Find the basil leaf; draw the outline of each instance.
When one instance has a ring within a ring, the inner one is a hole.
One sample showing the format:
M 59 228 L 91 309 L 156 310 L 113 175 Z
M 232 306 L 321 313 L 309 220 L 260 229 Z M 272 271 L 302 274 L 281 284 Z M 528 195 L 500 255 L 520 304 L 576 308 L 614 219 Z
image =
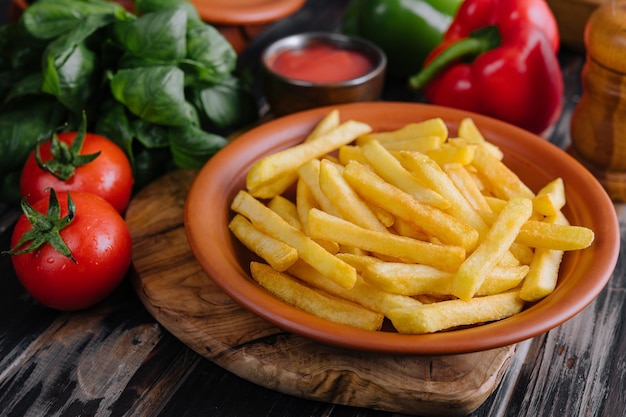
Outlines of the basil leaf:
M 169 149 L 165 148 L 148 149 L 139 147 L 135 151 L 135 163 L 133 175 L 134 179 L 134 189 L 137 190 L 142 188 L 172 168 L 172 158 Z
M 121 19 L 128 19 L 131 15 L 119 4 L 115 2 L 107 2 L 96 0 L 38 0 L 28 7 L 24 12 L 22 16 L 22 20 L 27 31 L 32 35 L 41 39 L 52 39 L 72 30 L 79 24 L 84 21 L 87 16 L 100 15 L 109 15 Z
M 212 26 L 199 22 L 190 22 L 187 32 L 187 59 L 199 63 L 209 74 L 223 77 L 230 74 L 235 69 L 237 56 L 231 44 Z
M 14 101 L 0 111 L 0 173 L 7 172 L 21 168 L 28 154 L 34 149 L 37 139 L 41 135 L 48 135 L 62 124 L 67 112 L 59 105 L 57 101 L 49 97 L 40 95 L 26 99 Z
M 252 121 L 258 117 L 255 99 L 252 93 L 242 88 L 235 79 L 230 79 L 228 82 L 203 88 L 196 88 L 194 91 L 197 98 L 196 102 L 204 117 L 205 116 L 216 126 L 220 128 L 225 128 L 239 125 L 243 125 Z
M 2 57 L 2 67 L 17 70 L 27 68 L 31 70 L 40 68 L 41 57 L 47 45 L 46 41 L 35 38 L 26 31 L 22 22 L 12 23 L 0 27 L 0 54 Z
M 135 10 L 138 15 L 143 15 L 151 12 L 175 8 L 183 8 L 187 11 L 189 19 L 191 20 L 202 21 L 192 3 L 186 0 L 134 0 Z
M 184 88 L 184 72 L 175 66 L 158 66 L 120 70 L 110 79 L 111 92 L 116 99 L 128 107 L 132 113 L 149 122 L 170 126 L 177 126 L 195 122 L 189 114 L 185 101 Z
M 228 142 L 224 137 L 204 131 L 194 126 L 178 127 L 170 129 L 170 147 L 174 163 L 180 168 L 189 169 L 198 169 L 202 167 L 208 159 L 225 146 Z
M 96 31 L 114 21 L 115 17 L 111 15 L 88 15 L 72 29 L 49 44 L 44 54 L 43 61 L 44 79 L 42 87 L 42 91 L 56 96 L 58 100 L 75 113 L 79 113 L 89 106 L 89 101 L 98 85 L 96 81 L 96 71 L 99 67 L 99 62 L 95 53 L 86 47 L 86 39 Z
M 150 123 L 136 117 L 131 123 L 135 132 L 138 142 L 148 149 L 167 148 L 169 144 L 169 127 Z
M 121 22 L 114 25 L 114 32 L 116 40 L 130 53 L 137 56 L 170 63 L 175 63 L 186 56 L 186 42 L 187 12 L 183 9 L 171 9 L 146 14 L 132 22 Z
M 54 95 L 58 100 L 76 114 L 86 107 L 94 88 L 94 71 L 97 67 L 95 54 L 91 51 L 82 43 L 65 50 L 60 56 L 55 56 L 51 54 L 47 56 L 44 62 L 44 78 L 42 87 L 42 91 Z
M 6 81 L 12 84 L 5 86 L 8 90 L 5 97 L 5 102 L 21 97 L 31 95 L 36 95 L 42 93 L 43 76 L 41 72 L 35 72 L 37 73 L 25 74 L 20 77 L 11 76 L 9 73 Z M 4 86 L 0 85 L 0 90 L 1 92 Z
M 111 100 L 104 102 L 100 109 L 99 116 L 94 126 L 95 132 L 108 138 L 115 142 L 127 155 L 132 165 L 134 165 L 134 158 L 132 145 L 135 136 L 135 132 L 130 122 L 124 106 L 115 100 Z

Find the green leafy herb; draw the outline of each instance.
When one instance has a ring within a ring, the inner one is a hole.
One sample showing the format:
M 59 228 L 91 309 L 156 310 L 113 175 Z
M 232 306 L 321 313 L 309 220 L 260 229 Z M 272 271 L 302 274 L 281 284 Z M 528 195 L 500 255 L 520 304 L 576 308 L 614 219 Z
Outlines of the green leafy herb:
M 135 13 L 128 12 L 119 3 L 103 0 L 38 0 L 25 10 L 20 21 L 0 27 L 0 187 L 4 187 L 20 168 L 28 155 L 34 148 L 40 135 L 49 135 L 63 124 L 66 130 L 77 130 L 85 111 L 89 122 L 88 130 L 105 135 L 117 143 L 130 157 L 138 187 L 170 167 L 197 168 L 226 144 L 225 133 L 254 121 L 258 116 L 255 99 L 249 88 L 236 72 L 237 55 L 226 39 L 212 26 L 202 21 L 191 3 L 185 0 L 135 0 Z M 15 194 L 10 190 L 0 189 L 0 198 Z

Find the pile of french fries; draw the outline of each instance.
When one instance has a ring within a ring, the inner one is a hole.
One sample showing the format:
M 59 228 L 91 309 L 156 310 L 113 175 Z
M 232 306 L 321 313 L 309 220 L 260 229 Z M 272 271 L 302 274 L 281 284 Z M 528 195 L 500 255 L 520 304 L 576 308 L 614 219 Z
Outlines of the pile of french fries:
M 566 203 L 563 180 L 556 178 L 535 194 L 504 164 L 501 149 L 486 140 L 471 118 L 461 119 L 456 137 L 451 137 L 443 119 L 435 118 L 408 124 L 395 131 L 376 132 L 366 123 L 350 120 L 341 123 L 339 111 L 333 110 L 317 124 L 303 143 L 262 158 L 251 167 L 246 178 L 246 190 L 239 191 L 230 205 L 235 214 L 229 226 L 234 235 L 263 262 L 251 261 L 250 274 L 258 284 L 288 304 L 331 321 L 369 330 L 380 330 L 386 317 L 399 333 L 416 334 L 430 333 L 499 320 L 521 312 L 527 302 L 536 302 L 554 291 L 564 251 L 585 249 L 593 243 L 594 233 L 588 228 L 570 225 L 561 210 Z

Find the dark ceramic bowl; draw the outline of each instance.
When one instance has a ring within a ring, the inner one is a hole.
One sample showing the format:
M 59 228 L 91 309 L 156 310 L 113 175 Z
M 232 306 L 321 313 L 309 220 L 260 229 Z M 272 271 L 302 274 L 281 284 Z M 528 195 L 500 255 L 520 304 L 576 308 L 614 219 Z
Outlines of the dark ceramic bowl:
M 337 33 L 323 32 L 311 32 L 289 36 L 279 40 L 272 44 L 263 52 L 261 60 L 263 92 L 273 114 L 278 116 L 318 107 L 330 105 L 364 101 L 375 101 L 379 99 L 383 88 L 387 61 L 384 52 L 374 44 L 366 40 Z M 355 77 L 338 81 L 313 81 L 287 76 L 277 72 L 273 63 L 278 55 L 287 51 L 299 51 L 306 48 L 322 45 L 359 53 L 369 61 L 370 67 L 368 71 Z

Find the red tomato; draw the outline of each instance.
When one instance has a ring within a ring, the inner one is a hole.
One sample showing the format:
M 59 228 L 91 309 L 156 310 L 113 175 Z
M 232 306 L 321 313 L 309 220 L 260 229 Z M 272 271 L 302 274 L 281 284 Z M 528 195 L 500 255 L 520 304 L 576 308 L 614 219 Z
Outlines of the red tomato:
M 93 194 L 81 192 L 70 192 L 76 207 L 74 220 L 59 231 L 59 235 L 68 247 L 76 262 L 57 251 L 49 242 L 29 253 L 13 255 L 12 261 L 16 274 L 25 288 L 38 302 L 51 308 L 68 311 L 81 309 L 94 305 L 112 293 L 124 278 L 131 261 L 131 237 L 124 219 L 108 202 Z M 22 215 L 18 220 L 12 234 L 11 247 L 15 248 L 20 239 L 32 226 L 26 216 Z M 61 207 L 60 216 L 66 216 L 68 212 L 67 192 L 59 192 L 58 199 Z M 49 205 L 48 196 L 31 205 L 34 209 L 41 213 L 46 213 Z
M 35 156 L 35 151 L 31 152 L 24 165 L 20 179 L 20 190 L 23 197 L 31 204 L 47 196 L 46 188 L 54 188 L 57 192 L 66 191 L 81 191 L 88 192 L 98 195 L 108 201 L 118 212 L 123 213 L 129 203 L 133 184 L 133 175 L 130 163 L 124 152 L 114 142 L 98 134 L 87 133 L 80 154 L 85 155 L 101 152 L 93 161 L 75 168 L 74 176 L 65 181 L 58 178 L 38 165 Z M 47 140 L 39 147 L 42 162 L 50 161 L 52 157 L 50 150 L 51 141 Z M 76 131 L 57 134 L 60 141 L 70 145 L 76 136 Z

